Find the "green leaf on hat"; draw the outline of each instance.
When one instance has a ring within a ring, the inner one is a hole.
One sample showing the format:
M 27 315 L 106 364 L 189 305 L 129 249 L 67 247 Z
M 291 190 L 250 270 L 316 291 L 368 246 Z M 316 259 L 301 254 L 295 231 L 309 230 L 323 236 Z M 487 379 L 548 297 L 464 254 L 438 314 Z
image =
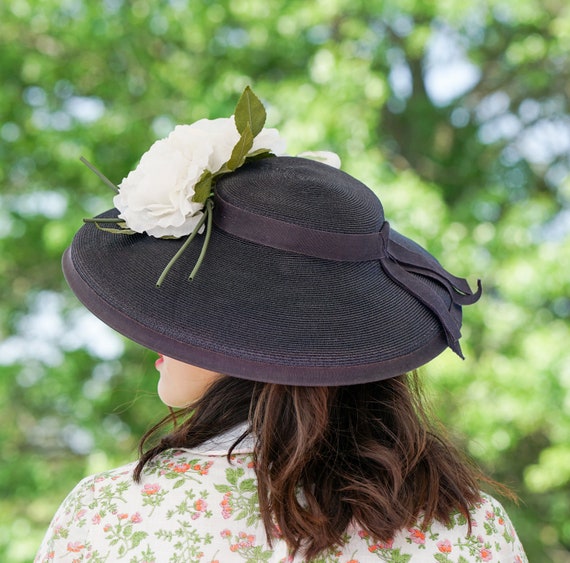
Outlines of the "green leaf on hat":
M 95 222 L 95 225 L 99 230 L 110 233 L 115 234 L 130 235 L 137 234 L 136 231 L 130 230 L 132 229 L 127 228 L 126 223 L 121 224 L 120 228 L 113 228 L 103 227 L 99 224 Z
M 243 165 L 247 156 L 253 145 L 254 136 L 248 123 L 245 127 L 238 142 L 234 147 L 230 158 L 224 167 L 229 171 L 233 171 Z
M 235 109 L 235 123 L 238 131 L 242 137 L 248 125 L 254 138 L 262 131 L 266 118 L 266 111 L 262 103 L 259 99 L 253 92 L 249 86 L 247 86 L 239 99 Z
M 193 197 L 192 196 L 192 201 L 200 203 L 204 203 L 209 197 L 211 192 L 211 188 L 213 179 L 213 175 L 209 170 L 205 170 L 198 181 L 195 186 L 195 193 Z
M 125 234 L 127 235 L 136 234 L 136 231 L 131 230 L 123 219 L 116 217 L 98 218 L 83 218 L 84 223 L 91 223 L 95 225 L 99 230 L 115 234 Z M 101 227 L 102 223 L 104 225 L 109 224 L 113 224 L 117 227 Z
M 258 150 L 251 152 L 247 155 L 246 161 L 250 161 L 259 160 L 266 158 L 273 157 L 275 156 L 270 150 L 266 149 L 258 149 Z

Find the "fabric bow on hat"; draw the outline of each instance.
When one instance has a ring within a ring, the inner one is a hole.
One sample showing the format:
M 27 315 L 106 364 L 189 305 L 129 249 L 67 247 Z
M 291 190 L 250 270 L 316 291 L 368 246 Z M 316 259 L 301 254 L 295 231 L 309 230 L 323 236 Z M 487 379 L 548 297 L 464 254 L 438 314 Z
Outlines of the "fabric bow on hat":
M 390 224 L 386 221 L 379 232 L 382 249 L 379 259 L 383 269 L 392 280 L 412 294 L 437 316 L 440 321 L 445 332 L 449 347 L 464 360 L 459 341 L 461 336 L 460 325 L 449 312 L 454 305 L 469 305 L 475 303 L 481 297 L 482 289 L 480 280 L 477 281 L 478 289 L 474 294 L 465 279 L 457 277 L 448 272 L 431 256 L 412 251 L 400 244 L 390 239 Z M 439 294 L 429 288 L 430 287 L 413 273 L 435 280 L 446 288 L 450 298 L 450 303 L 448 307 Z
M 356 262 L 378 260 L 388 277 L 423 303 L 441 322 L 449 347 L 464 360 L 459 342 L 461 318 L 454 318 L 452 311 L 454 305 L 460 306 L 473 304 L 480 298 L 482 291 L 481 281 L 477 282 L 479 289 L 474 293 L 465 279 L 457 277 L 446 271 L 435 258 L 428 253 L 415 251 L 399 243 L 390 237 L 390 224 L 385 220 L 378 233 L 362 234 L 335 233 L 317 230 L 259 215 L 232 205 L 216 195 L 215 200 L 216 211 L 213 220 L 218 227 L 225 231 L 245 239 L 268 246 L 314 257 L 337 261 Z M 447 290 L 451 302 L 447 305 L 438 293 L 419 276 L 436 281 Z

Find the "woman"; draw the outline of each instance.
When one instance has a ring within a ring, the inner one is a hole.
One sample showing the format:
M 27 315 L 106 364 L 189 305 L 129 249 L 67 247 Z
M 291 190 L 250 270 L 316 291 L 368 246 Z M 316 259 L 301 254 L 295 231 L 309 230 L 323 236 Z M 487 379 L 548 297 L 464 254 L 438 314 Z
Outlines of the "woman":
M 264 111 L 248 88 L 236 108 L 235 119 L 206 121 L 179 128 L 144 155 L 138 168 L 122 182 L 112 210 L 82 227 L 63 259 L 66 280 L 82 302 L 106 323 L 143 346 L 159 351 L 159 395 L 165 404 L 183 409 L 165 419 L 143 438 L 139 462 L 83 480 L 61 505 L 35 561 L 288 561 L 358 562 L 371 561 L 526 561 L 525 553 L 501 504 L 479 490 L 483 484 L 510 495 L 462 458 L 425 411 L 415 370 L 449 347 L 462 357 L 460 345 L 461 306 L 476 302 L 482 288 L 473 293 L 465 280 L 452 276 L 424 249 L 390 228 L 378 198 L 360 182 L 329 164 L 282 156 L 281 140 L 274 130 L 263 129 Z

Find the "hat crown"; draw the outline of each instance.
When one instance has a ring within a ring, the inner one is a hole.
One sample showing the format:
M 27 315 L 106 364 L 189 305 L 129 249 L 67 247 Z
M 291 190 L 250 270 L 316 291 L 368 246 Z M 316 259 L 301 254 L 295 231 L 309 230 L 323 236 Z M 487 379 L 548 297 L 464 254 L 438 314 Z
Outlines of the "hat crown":
M 235 206 L 263 216 L 313 229 L 338 233 L 359 234 L 378 232 L 384 221 L 383 208 L 377 196 L 365 185 L 344 172 L 328 165 L 302 158 L 286 157 L 276 157 L 250 162 L 233 173 L 219 179 L 216 186 L 216 191 L 219 197 Z
M 384 379 L 418 368 L 449 346 L 460 355 L 461 306 L 476 302 L 482 290 L 473 293 L 466 280 L 450 275 L 428 252 L 390 228 L 377 196 L 361 182 L 328 165 L 301 158 L 276 157 L 250 162 L 235 172 L 219 178 L 213 200 L 210 243 L 198 276 L 189 283 L 188 276 L 204 250 L 198 239 L 161 239 L 147 235 L 117 236 L 88 223 L 81 228 L 64 257 L 64 271 L 71 287 L 90 310 L 118 331 L 145 346 L 192 365 L 246 379 L 295 385 L 344 385 Z M 182 251 L 165 284 L 154 287 L 168 259 Z M 116 216 L 117 210 L 110 210 L 101 219 Z

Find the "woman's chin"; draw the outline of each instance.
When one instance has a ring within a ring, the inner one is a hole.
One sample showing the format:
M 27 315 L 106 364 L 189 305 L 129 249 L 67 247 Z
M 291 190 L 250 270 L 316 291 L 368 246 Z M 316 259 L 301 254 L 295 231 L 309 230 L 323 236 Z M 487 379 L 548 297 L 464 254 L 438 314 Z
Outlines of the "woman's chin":
M 158 395 L 161 401 L 167 406 L 173 408 L 183 408 L 189 405 L 192 401 L 192 399 L 185 397 L 181 397 L 179 390 L 173 389 L 168 388 L 164 383 L 162 377 L 158 383 L 157 389 Z

